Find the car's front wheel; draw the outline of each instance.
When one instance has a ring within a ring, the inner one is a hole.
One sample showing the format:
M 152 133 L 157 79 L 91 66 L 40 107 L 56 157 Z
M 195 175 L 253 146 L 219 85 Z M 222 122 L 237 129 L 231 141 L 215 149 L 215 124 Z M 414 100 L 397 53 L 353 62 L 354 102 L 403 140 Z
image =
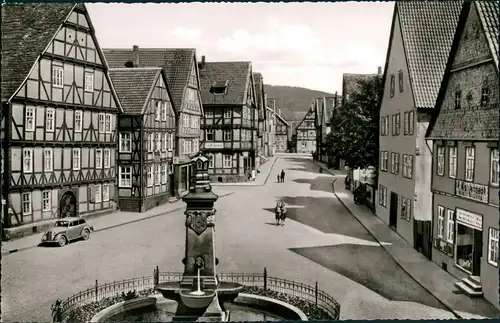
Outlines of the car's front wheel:
M 90 235 L 90 233 L 88 229 L 85 229 L 82 233 L 82 237 L 84 240 L 88 240 Z
M 66 245 L 67 244 L 67 240 L 66 237 L 61 235 L 58 239 L 58 243 L 60 247 L 62 247 Z

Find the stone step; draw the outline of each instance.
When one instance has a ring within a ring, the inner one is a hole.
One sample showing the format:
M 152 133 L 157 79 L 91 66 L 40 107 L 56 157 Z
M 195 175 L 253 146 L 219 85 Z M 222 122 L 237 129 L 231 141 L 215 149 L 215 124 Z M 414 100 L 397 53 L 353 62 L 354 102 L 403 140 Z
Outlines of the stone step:
M 474 282 L 475 284 L 480 285 L 481 285 L 481 283 L 480 276 L 475 276 L 471 275 L 470 277 L 469 275 L 469 280 Z
M 461 291 L 470 297 L 482 297 L 484 293 L 475 291 L 467 285 L 462 281 L 457 281 L 459 282 L 455 282 L 455 286 Z
M 470 278 L 472 277 L 469 277 L 462 279 L 462 282 L 466 284 L 469 288 L 473 290 L 473 291 L 480 292 L 482 291 L 482 285 L 477 283 L 478 282 L 474 280 Z

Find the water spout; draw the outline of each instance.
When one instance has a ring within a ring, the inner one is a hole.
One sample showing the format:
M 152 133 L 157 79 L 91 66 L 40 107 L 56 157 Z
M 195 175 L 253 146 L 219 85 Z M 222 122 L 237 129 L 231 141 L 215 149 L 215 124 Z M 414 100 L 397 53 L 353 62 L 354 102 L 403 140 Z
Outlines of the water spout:
M 196 295 L 201 296 L 199 295 L 203 295 L 206 293 L 203 291 L 201 291 L 201 286 L 200 271 L 200 267 L 198 267 L 197 270 L 197 290 L 195 291 L 190 292 L 190 295 Z

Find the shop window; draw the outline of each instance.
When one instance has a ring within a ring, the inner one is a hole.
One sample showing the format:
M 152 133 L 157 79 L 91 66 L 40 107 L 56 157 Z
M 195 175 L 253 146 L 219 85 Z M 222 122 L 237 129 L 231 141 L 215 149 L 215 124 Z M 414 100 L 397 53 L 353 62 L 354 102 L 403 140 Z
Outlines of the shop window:
M 457 222 L 457 232 L 456 255 L 456 264 L 460 267 L 466 271 L 470 273 L 472 272 L 473 251 L 474 247 L 474 229 Z
M 488 254 L 488 261 L 491 265 L 498 266 L 498 261 L 499 253 L 498 255 L 499 247 L 499 230 L 498 230 L 494 228 L 489 228 L 489 233 Z

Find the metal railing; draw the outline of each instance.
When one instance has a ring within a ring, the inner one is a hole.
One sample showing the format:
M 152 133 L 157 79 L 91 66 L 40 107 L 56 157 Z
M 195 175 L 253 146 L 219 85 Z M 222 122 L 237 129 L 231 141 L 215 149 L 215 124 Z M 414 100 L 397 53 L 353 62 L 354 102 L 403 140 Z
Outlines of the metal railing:
M 183 275 L 183 272 L 160 272 L 157 266 L 153 271 L 153 276 L 146 276 L 127 279 L 101 284 L 96 280 L 94 286 L 78 293 L 61 302 L 54 304 L 52 308 L 58 313 L 56 321 L 64 321 L 72 311 L 79 307 L 111 297 L 132 291 L 140 292 L 146 290 L 154 288 L 158 283 L 180 281 Z M 340 313 L 340 305 L 334 298 L 325 292 L 318 289 L 318 282 L 313 286 L 294 281 L 276 277 L 268 277 L 266 268 L 262 273 L 220 273 L 219 276 L 220 281 L 237 282 L 247 287 L 254 287 L 285 294 L 309 301 L 326 312 L 334 319 L 339 319 Z

